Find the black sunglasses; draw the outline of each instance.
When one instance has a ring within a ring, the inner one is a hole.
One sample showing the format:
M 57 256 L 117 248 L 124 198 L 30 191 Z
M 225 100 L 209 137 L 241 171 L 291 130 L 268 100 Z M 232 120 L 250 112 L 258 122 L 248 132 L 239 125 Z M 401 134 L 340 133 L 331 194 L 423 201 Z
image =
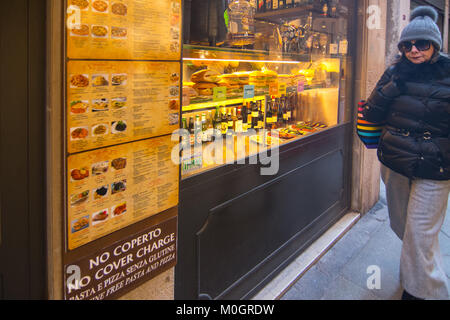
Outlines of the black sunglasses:
M 419 51 L 426 51 L 430 49 L 431 47 L 431 41 L 427 40 L 417 40 L 414 44 L 410 41 L 406 41 L 401 43 L 399 46 L 400 50 L 407 53 L 411 51 L 414 45 Z

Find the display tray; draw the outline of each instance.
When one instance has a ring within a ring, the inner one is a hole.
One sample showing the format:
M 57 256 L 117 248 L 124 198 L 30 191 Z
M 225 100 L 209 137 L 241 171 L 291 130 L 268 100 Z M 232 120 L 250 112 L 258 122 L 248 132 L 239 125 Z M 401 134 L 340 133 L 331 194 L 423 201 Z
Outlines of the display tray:
M 203 152 L 201 156 L 195 152 L 194 147 L 191 145 L 191 157 L 187 158 L 182 158 L 182 180 L 191 178 L 221 167 L 237 163 L 247 164 L 258 159 L 248 160 L 262 153 L 267 153 L 274 147 L 281 147 L 293 143 L 310 136 L 319 134 L 336 126 L 323 128 L 318 126 L 310 130 L 311 126 L 305 125 L 305 129 L 286 129 L 262 132 L 256 135 L 246 136 L 235 136 L 231 139 L 223 139 L 221 149 L 217 150 L 217 147 L 214 147 L 212 142 L 206 143 L 202 145 Z M 222 157 L 216 158 L 218 151 L 222 153 Z M 297 133 L 291 133 L 295 130 Z

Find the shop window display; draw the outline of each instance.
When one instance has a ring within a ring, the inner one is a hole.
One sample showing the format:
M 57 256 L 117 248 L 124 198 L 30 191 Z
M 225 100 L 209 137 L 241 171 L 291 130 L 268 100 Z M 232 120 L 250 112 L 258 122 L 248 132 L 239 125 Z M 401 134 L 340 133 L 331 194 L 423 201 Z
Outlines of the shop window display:
M 349 53 L 348 29 L 351 1 L 328 0 L 324 1 L 294 0 L 232 0 L 228 1 L 217 1 L 214 9 L 215 19 L 203 22 L 195 18 L 204 15 L 211 17 L 211 7 L 197 7 L 193 0 L 190 12 L 186 12 L 189 28 L 185 28 L 185 41 L 183 55 L 183 78 L 182 125 L 183 129 L 182 174 L 185 178 L 225 164 L 244 161 L 256 153 L 317 134 L 341 124 L 344 120 L 341 104 Z

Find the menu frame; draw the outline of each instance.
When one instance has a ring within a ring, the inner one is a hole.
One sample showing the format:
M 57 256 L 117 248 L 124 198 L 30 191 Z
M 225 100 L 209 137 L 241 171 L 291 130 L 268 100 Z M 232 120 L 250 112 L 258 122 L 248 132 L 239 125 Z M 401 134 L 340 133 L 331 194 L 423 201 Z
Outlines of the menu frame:
M 61 106 L 63 107 L 62 118 L 62 129 L 65 137 L 62 142 L 63 158 L 63 172 L 62 176 L 63 182 L 63 208 L 62 226 L 63 230 L 62 234 L 63 262 L 64 266 L 69 265 L 99 250 L 99 248 L 108 244 L 117 243 L 127 238 L 131 235 L 170 219 L 177 218 L 178 215 L 179 187 L 181 180 L 181 167 L 177 164 L 178 186 L 178 198 L 177 205 L 161 212 L 145 217 L 130 224 L 120 229 L 88 242 L 76 248 L 69 249 L 69 241 L 68 226 L 70 222 L 68 217 L 69 211 L 68 205 L 69 201 L 68 182 L 70 178 L 68 172 L 69 168 L 68 164 L 70 156 L 111 147 L 130 144 L 138 142 L 171 135 L 171 133 L 136 139 L 106 146 L 101 146 L 86 150 L 77 151 L 73 152 L 69 151 L 68 122 L 68 89 L 67 80 L 69 75 L 68 68 L 69 61 L 103 61 L 138 62 L 147 63 L 145 62 L 177 63 L 179 67 L 179 78 L 178 82 L 179 92 L 177 100 L 178 102 L 178 122 L 177 129 L 181 127 L 182 101 L 181 91 L 182 85 L 182 36 L 183 32 L 182 13 L 182 0 L 172 0 L 180 4 L 179 12 L 180 16 L 179 29 L 180 34 L 177 59 L 123 59 L 77 58 L 73 59 L 69 58 L 68 49 L 68 35 L 67 28 L 68 14 L 67 10 L 70 0 L 64 0 L 62 6 L 62 10 L 61 14 L 63 18 L 61 49 L 62 55 L 61 77 L 62 87 L 62 97 Z M 167 267 L 142 280 L 140 283 L 147 281 L 161 273 L 167 270 Z M 65 284 L 63 279 L 63 295 L 65 291 Z M 176 259 L 170 266 L 173 267 L 176 263 Z M 66 275 L 62 274 L 65 280 Z M 113 1 L 109 0 L 109 4 Z M 125 290 L 128 291 L 133 288 Z

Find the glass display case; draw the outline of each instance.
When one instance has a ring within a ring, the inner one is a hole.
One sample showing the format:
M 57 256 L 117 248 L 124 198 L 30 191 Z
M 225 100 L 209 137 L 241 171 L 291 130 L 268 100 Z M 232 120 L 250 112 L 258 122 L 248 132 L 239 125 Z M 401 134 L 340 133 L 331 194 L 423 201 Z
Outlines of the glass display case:
M 183 128 L 182 177 L 186 178 L 226 164 L 239 162 L 261 151 L 289 143 L 334 127 L 344 120 L 339 109 L 341 84 L 346 70 L 346 60 L 349 48 L 348 41 L 348 21 L 349 7 L 342 1 L 233 0 L 225 3 L 224 20 L 226 34 L 209 42 L 195 35 L 186 38 L 193 39 L 183 46 L 183 77 L 182 122 Z
M 175 271 L 175 299 L 250 299 L 306 248 L 347 212 L 350 205 L 351 152 L 353 127 L 352 115 L 354 57 L 358 1 L 352 0 L 306 1 L 302 0 L 232 0 L 184 0 L 184 33 L 182 85 L 181 171 L 179 225 L 179 257 Z

